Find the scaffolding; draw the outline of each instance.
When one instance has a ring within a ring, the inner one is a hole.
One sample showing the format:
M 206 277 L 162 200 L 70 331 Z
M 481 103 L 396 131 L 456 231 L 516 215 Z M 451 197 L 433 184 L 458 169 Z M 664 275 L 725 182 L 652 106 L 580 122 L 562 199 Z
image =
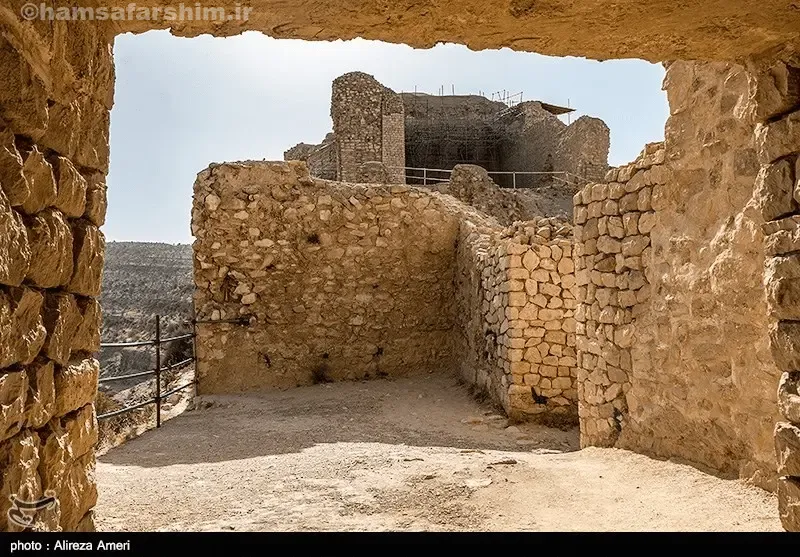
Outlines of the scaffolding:
M 425 95 L 415 96 L 409 102 L 406 123 L 406 164 L 411 167 L 452 169 L 456 164 L 475 164 L 490 170 L 497 170 L 500 162 L 501 146 L 503 139 L 502 128 L 495 123 L 497 108 L 487 103 L 483 106 L 449 98 Z

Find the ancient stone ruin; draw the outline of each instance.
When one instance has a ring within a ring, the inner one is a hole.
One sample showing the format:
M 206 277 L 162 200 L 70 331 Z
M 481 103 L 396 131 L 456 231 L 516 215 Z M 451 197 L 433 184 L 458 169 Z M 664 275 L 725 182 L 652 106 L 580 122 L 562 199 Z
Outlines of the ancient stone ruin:
M 508 226 L 447 194 L 403 184 L 394 168 L 408 166 L 405 100 L 361 76 L 370 106 L 368 126 L 358 133 L 334 130 L 327 167 L 337 169 L 334 183 L 300 163 L 232 162 L 210 167 L 197 177 L 194 211 L 198 310 L 210 319 L 247 318 L 247 326 L 216 322 L 200 329 L 201 390 L 236 391 L 437 368 L 456 370 L 518 418 L 579 419 L 582 445 L 616 446 L 664 458 L 678 458 L 715 474 L 749 479 L 778 494 L 780 518 L 786 530 L 800 530 L 799 270 L 800 36 L 796 9 L 784 2 L 737 0 L 713 3 L 657 1 L 487 4 L 466 0 L 421 5 L 329 2 L 273 3 L 257 0 L 248 21 L 171 23 L 173 33 L 183 36 L 236 34 L 251 28 L 278 37 L 321 40 L 365 37 L 428 47 L 443 40 L 479 48 L 506 47 L 557 55 L 671 61 L 664 84 L 671 108 L 663 145 L 648 145 L 636 161 L 596 176 L 575 195 L 574 223 L 532 218 Z M 99 280 L 102 265 L 109 120 L 114 83 L 112 44 L 115 34 L 169 27 L 164 21 L 25 21 L 18 16 L 19 3 L 4 0 L 0 11 L 0 237 L 0 530 L 19 529 L 7 520 L 11 494 L 33 500 L 52 490 L 59 504 L 36 515 L 32 528 L 73 530 L 93 528 L 96 364 Z M 364 174 L 357 161 L 382 163 Z
M 567 126 L 556 116 L 574 110 L 536 101 L 526 101 L 511 105 L 476 95 L 432 95 L 421 93 L 396 93 L 363 72 L 350 72 L 333 81 L 331 102 L 332 132 L 318 145 L 301 143 L 284 152 L 284 160 L 306 160 L 312 176 L 326 179 L 372 183 L 403 183 L 428 185 L 446 181 L 449 176 L 441 170 L 452 170 L 457 164 L 475 164 L 491 172 L 561 172 L 557 177 L 571 182 L 601 180 L 608 169 L 609 129 L 601 119 L 583 116 Z M 526 187 L 538 186 L 553 181 L 553 175 L 521 175 L 514 179 L 510 175 L 498 174 L 492 177 L 500 185 Z M 371 171 L 377 163 L 382 163 L 384 173 Z

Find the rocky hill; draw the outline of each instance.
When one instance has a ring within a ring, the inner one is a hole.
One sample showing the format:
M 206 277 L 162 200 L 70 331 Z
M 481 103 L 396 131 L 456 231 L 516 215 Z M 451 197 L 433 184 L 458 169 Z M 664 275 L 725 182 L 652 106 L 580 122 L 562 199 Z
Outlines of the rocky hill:
M 130 242 L 111 242 L 107 243 L 101 302 L 103 311 L 102 342 L 118 342 L 148 340 L 154 338 L 156 314 L 162 315 L 162 337 L 171 336 L 191 331 L 193 281 L 192 276 L 192 246 L 187 244 L 175 244 Z M 116 375 L 152 369 L 153 362 L 151 346 L 146 348 L 117 350 L 104 349 L 100 355 L 104 375 Z M 166 363 L 179 355 L 186 350 L 186 346 L 164 347 L 163 357 Z

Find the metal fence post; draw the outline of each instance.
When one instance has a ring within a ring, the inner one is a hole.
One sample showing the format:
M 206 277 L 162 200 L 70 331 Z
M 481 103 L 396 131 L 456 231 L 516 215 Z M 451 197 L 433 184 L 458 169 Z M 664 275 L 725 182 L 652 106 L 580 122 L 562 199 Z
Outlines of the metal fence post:
M 160 348 L 161 342 L 160 319 L 160 315 L 156 315 L 155 345 L 156 349 L 156 427 L 160 429 L 161 423 L 161 355 Z
M 512 175 L 512 185 L 513 189 L 516 189 L 516 172 L 513 172 Z

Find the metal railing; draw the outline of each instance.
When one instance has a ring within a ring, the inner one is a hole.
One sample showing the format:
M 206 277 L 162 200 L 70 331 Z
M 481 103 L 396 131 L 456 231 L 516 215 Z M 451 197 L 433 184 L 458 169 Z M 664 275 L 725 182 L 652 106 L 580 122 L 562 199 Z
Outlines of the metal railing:
M 155 376 L 155 394 L 153 399 L 143 401 L 136 404 L 96 416 L 99 421 L 130 412 L 154 403 L 156 407 L 156 427 L 161 428 L 161 411 L 162 401 L 172 395 L 196 384 L 196 378 L 187 383 L 162 392 L 162 374 L 194 362 L 196 367 L 196 348 L 194 340 L 196 336 L 195 332 L 165 338 L 161 338 L 161 320 L 160 315 L 156 315 L 155 330 L 155 339 L 146 341 L 101 343 L 101 349 L 119 349 L 150 346 L 155 347 L 155 369 L 107 377 L 101 377 L 97 383 L 102 384 L 142 377 Z M 162 367 L 161 346 L 187 339 L 193 339 L 191 357 L 167 366 Z M 193 320 L 193 325 L 197 322 Z
M 587 179 L 566 171 L 487 171 L 488 176 L 511 176 L 512 180 L 512 190 L 518 187 L 517 176 L 551 176 L 554 180 L 569 184 L 574 181 L 578 181 L 584 183 L 590 183 Z M 449 182 L 453 169 L 417 168 L 419 167 L 403 167 L 405 174 L 406 181 L 411 180 L 422 180 L 422 186 L 433 185 L 440 182 Z

